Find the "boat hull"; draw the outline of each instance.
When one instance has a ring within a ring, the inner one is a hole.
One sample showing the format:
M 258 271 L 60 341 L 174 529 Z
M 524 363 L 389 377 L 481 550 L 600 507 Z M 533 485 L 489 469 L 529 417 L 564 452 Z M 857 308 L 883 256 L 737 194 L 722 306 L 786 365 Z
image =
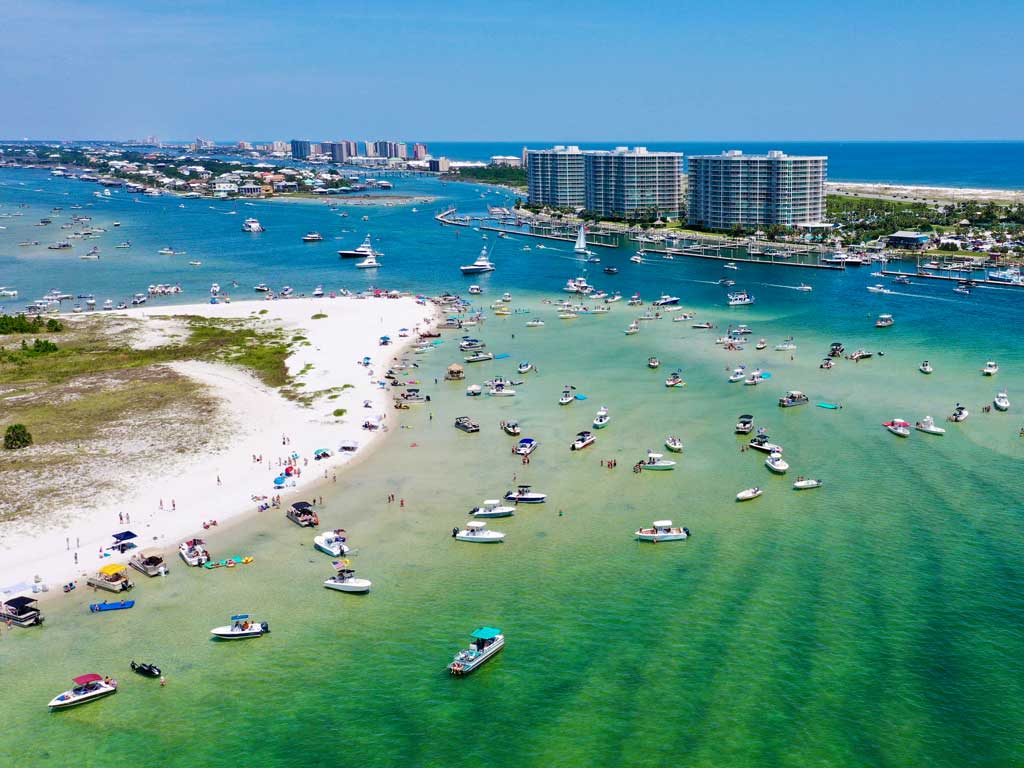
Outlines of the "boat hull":
M 369 592 L 372 585 L 370 580 L 354 578 L 343 582 L 336 582 L 329 579 L 324 582 L 324 586 L 329 589 L 336 591 L 350 593 L 364 593 Z
M 55 711 L 67 709 L 106 697 L 117 692 L 117 688 L 113 686 L 104 686 L 102 689 L 79 696 L 71 696 L 72 691 L 67 691 L 59 695 L 50 701 L 48 705 L 51 711 Z M 69 698 L 62 700 L 63 696 Z
M 235 640 L 257 638 L 269 633 L 269 627 L 264 623 L 253 625 L 249 630 L 236 630 L 229 626 L 224 626 L 216 628 L 210 630 L 211 635 L 220 640 Z

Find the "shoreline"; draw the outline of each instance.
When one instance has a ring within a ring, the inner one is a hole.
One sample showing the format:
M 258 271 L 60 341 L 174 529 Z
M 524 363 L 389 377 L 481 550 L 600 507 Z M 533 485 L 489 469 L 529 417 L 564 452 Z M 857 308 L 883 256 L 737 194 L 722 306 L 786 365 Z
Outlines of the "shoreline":
M 76 509 L 62 511 L 59 525 L 52 519 L 20 519 L 0 525 L 4 551 L 0 561 L 0 599 L 32 592 L 33 585 L 50 588 L 32 595 L 39 600 L 63 594 L 62 585 L 77 581 L 78 588 L 105 563 L 127 564 L 132 554 L 159 552 L 170 567 L 188 567 L 173 557 L 181 540 L 203 535 L 203 522 L 216 519 L 218 530 L 243 524 L 276 494 L 283 498 L 278 513 L 299 497 L 312 497 L 348 467 L 360 465 L 390 431 L 391 392 L 378 386 L 385 369 L 417 340 L 417 331 L 435 327 L 441 316 L 436 306 L 405 297 L 399 299 L 303 298 L 274 301 L 240 301 L 227 304 L 185 304 L 121 312 L 116 315 L 144 318 L 139 345 L 153 343 L 175 316 L 196 315 L 218 318 L 251 319 L 258 310 L 269 310 L 255 318 L 309 338 L 286 359 L 294 380 L 309 380 L 310 390 L 345 389 L 306 408 L 258 381 L 249 371 L 229 364 L 190 361 L 167 366 L 198 383 L 220 403 L 215 427 L 223 443 L 189 456 L 156 457 L 118 479 L 131 489 L 114 488 Z M 108 553 L 114 531 L 136 532 L 138 548 L 123 554 Z M 273 483 L 288 456 L 296 454 L 301 476 L 276 489 Z M 338 450 L 340 443 L 357 440 L 359 449 L 349 454 Z M 310 461 L 318 448 L 327 448 L 333 455 L 324 461 Z M 377 344 L 379 336 L 390 335 L 395 341 L 385 348 Z M 361 427 L 368 420 L 380 424 L 379 430 L 367 431 Z M 339 418 L 324 413 L 342 406 L 347 412 Z M 238 554 L 212 551 L 214 561 Z M 130 515 L 128 523 L 115 522 L 122 511 Z M 369 367 L 361 365 L 364 355 L 375 360 Z M 402 327 L 411 329 L 407 337 L 398 336 Z M 313 321 L 314 312 L 328 317 Z
M 910 185 L 894 183 L 825 181 L 826 195 L 842 195 L 904 202 L 941 203 L 959 203 L 971 201 L 981 202 L 1024 203 L 1024 190 L 975 188 L 928 185 Z

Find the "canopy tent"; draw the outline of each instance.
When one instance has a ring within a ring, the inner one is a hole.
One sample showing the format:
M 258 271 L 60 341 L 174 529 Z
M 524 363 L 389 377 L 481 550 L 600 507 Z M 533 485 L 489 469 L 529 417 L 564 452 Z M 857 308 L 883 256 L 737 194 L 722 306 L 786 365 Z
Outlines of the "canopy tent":
M 122 542 L 137 538 L 137 536 L 134 532 L 126 530 L 119 533 L 113 534 L 114 541 L 119 543 Z

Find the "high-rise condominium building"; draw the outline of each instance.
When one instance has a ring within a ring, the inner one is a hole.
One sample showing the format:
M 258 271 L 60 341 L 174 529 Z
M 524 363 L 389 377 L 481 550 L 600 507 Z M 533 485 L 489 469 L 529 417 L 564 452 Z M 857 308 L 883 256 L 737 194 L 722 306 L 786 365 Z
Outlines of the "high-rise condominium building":
M 311 152 L 311 142 L 307 140 L 293 140 L 291 142 L 291 154 L 294 159 L 302 160 L 309 159 Z
M 611 151 L 584 151 L 585 209 L 596 216 L 620 218 L 652 218 L 673 219 L 679 217 L 682 206 L 682 152 L 652 152 L 643 147 L 618 147 Z
M 428 152 L 427 146 L 422 143 L 415 143 L 413 146 L 413 160 L 422 160 L 426 159 Z
M 772 151 L 764 155 L 745 155 L 733 149 L 718 155 L 690 156 L 688 163 L 687 219 L 689 224 L 720 230 L 738 227 L 753 229 L 770 225 L 794 226 L 821 224 L 825 216 L 825 183 L 828 159 L 824 156 L 789 156 L 780 151 Z
M 528 196 L 531 204 L 558 207 L 578 208 L 585 205 L 584 170 L 584 155 L 578 146 L 559 146 L 544 150 L 528 150 Z

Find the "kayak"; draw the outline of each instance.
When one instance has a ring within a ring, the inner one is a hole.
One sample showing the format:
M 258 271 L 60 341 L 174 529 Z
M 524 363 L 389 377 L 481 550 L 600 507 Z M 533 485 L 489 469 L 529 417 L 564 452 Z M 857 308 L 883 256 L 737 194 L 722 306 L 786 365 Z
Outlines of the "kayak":
M 222 567 L 233 567 L 239 564 L 248 564 L 253 562 L 254 558 L 251 556 L 240 557 L 236 556 L 216 561 L 210 561 L 204 564 L 203 568 L 212 569 Z
M 821 408 L 830 409 L 839 409 L 843 406 L 837 404 L 821 402 L 816 405 Z

